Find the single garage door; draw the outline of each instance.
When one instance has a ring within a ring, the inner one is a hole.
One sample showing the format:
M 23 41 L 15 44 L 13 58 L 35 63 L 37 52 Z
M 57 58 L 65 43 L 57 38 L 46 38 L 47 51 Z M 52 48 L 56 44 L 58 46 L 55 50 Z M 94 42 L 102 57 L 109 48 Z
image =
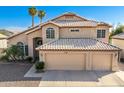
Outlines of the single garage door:
M 85 68 L 85 55 L 83 54 L 71 54 L 73 53 L 69 54 L 61 53 L 55 53 L 57 54 L 54 53 L 52 54 L 46 54 L 46 61 L 47 69 L 50 70 L 84 70 Z
M 107 55 L 103 54 L 103 55 L 98 54 L 94 54 L 93 57 L 93 70 L 99 70 L 110 71 L 111 69 L 112 60 L 112 56 L 111 55 Z

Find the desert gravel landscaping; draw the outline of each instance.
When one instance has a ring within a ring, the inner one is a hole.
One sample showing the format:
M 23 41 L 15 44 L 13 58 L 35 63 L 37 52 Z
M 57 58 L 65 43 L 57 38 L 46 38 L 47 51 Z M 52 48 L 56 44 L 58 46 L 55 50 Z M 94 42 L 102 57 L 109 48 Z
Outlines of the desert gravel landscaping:
M 33 64 L 27 63 L 6 63 L 0 62 L 0 87 L 38 87 L 40 82 L 41 78 L 30 78 L 24 77 L 25 73 L 30 69 L 30 66 L 31 68 Z

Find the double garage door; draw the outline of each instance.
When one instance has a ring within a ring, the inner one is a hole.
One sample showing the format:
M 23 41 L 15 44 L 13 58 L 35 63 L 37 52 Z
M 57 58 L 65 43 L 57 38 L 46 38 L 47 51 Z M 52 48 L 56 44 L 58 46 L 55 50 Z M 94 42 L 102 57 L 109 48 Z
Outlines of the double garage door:
M 86 54 L 84 53 L 85 54 L 81 53 L 72 53 L 68 54 L 67 52 L 67 54 L 63 53 L 48 53 L 50 54 L 46 54 L 46 61 L 47 69 L 50 70 L 86 70 Z M 101 54 L 103 55 L 99 55 L 95 54 L 97 55 L 92 55 L 92 57 L 91 61 L 92 59 L 91 63 L 92 61 L 91 66 L 91 70 L 111 70 L 111 55 L 105 55 Z

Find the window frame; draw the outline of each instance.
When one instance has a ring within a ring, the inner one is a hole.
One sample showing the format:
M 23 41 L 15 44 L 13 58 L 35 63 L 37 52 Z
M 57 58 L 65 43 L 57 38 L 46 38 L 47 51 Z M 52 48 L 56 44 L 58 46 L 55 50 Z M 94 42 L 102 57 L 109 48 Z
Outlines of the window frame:
M 46 38 L 49 39 L 54 39 L 55 37 L 55 32 L 54 28 L 47 28 L 46 31 Z
M 22 42 L 17 42 L 17 44 L 16 44 L 19 48 L 23 50 L 23 54 L 24 56 L 28 56 L 28 45 L 26 45 Z M 27 49 L 26 50 L 26 48 L 27 48 Z
M 97 32 L 97 38 L 106 38 L 106 30 L 102 29 L 98 29 Z

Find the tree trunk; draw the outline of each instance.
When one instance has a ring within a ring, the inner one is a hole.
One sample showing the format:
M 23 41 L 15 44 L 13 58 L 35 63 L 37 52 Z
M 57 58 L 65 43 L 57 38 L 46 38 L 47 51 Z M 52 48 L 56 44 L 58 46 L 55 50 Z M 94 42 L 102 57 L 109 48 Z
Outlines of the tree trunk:
M 40 20 L 40 25 L 42 22 L 42 17 Z
M 34 27 L 34 16 L 32 16 L 32 27 Z

